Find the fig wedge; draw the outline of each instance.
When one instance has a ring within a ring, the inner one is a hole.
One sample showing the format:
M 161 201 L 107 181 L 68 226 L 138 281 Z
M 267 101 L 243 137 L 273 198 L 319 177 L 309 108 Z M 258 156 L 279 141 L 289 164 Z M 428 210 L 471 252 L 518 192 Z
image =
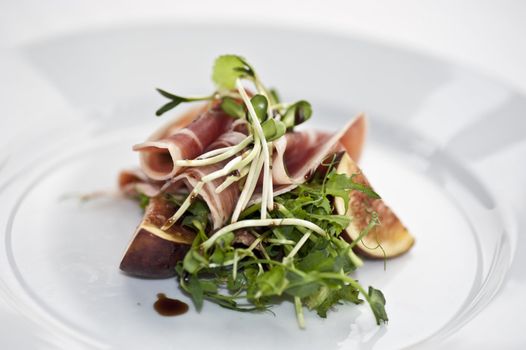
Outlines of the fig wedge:
M 396 257 L 408 251 L 414 245 L 414 238 L 391 209 L 386 205 L 382 199 L 374 199 L 359 191 L 353 190 L 350 194 L 349 206 L 346 212 L 344 202 L 339 196 L 335 200 L 335 207 L 338 214 L 343 215 L 347 215 L 351 217 L 351 222 L 342 234 L 343 238 L 350 242 L 356 239 L 364 228 L 368 225 L 371 216 L 370 213 L 374 211 L 378 213 L 380 224 L 375 227 L 364 237 L 360 241 L 356 243 L 357 252 L 366 257 L 379 259 Z M 337 172 L 346 174 L 350 176 L 354 174 L 354 181 L 369 186 L 370 184 L 357 165 L 346 152 L 344 153 L 337 167 Z M 382 249 L 377 246 L 380 244 Z
M 179 226 L 173 226 L 168 230 L 163 231 L 160 228 L 169 217 L 175 212 L 175 208 L 160 196 L 151 198 L 146 210 L 143 218 L 127 248 L 120 264 L 120 269 L 127 274 L 144 278 L 167 278 L 175 275 L 175 267 L 178 261 L 182 260 L 190 247 L 195 236 L 194 233 Z

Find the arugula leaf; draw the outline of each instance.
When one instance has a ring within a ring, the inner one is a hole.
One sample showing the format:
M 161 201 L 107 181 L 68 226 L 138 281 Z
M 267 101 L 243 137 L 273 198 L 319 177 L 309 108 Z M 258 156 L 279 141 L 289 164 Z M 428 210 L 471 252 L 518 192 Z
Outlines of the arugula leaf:
M 276 266 L 268 271 L 258 276 L 255 282 L 257 287 L 257 291 L 253 297 L 257 299 L 261 297 L 270 296 L 281 295 L 286 288 L 289 282 L 286 277 L 286 274 L 284 268 L 280 266 Z
M 361 192 L 365 194 L 369 197 L 373 199 L 379 199 L 381 198 L 371 187 L 364 184 L 352 181 L 355 175 L 351 176 L 351 183 L 350 187 L 352 190 L 356 190 Z
M 326 221 L 335 226 L 336 226 L 336 230 L 338 233 L 348 226 L 351 220 L 348 216 L 344 215 L 328 214 L 319 214 L 321 215 L 315 214 L 310 214 L 310 217 L 316 219 L 320 221 Z
M 205 202 L 201 200 L 194 200 L 187 210 L 187 214 L 182 221 L 182 224 L 187 227 L 196 229 L 198 231 L 206 229 L 208 223 L 210 212 Z
M 349 195 L 350 191 L 355 190 L 362 192 L 371 198 L 375 199 L 379 199 L 380 197 L 377 193 L 373 191 L 370 187 L 360 183 L 358 183 L 353 180 L 354 176 L 349 176 L 345 174 L 338 174 L 335 170 L 331 170 L 328 174 L 326 178 L 324 190 L 326 193 L 335 197 L 340 197 L 344 202 L 345 208 L 348 208 L 349 200 Z
M 316 250 L 308 254 L 300 260 L 296 265 L 297 268 L 301 270 L 306 272 L 315 271 L 325 272 L 332 271 L 335 263 L 335 258 L 330 256 L 328 250 L 324 249 L 325 250 Z
M 202 287 L 200 279 L 195 275 L 190 275 L 188 279 L 187 285 L 187 291 L 189 292 L 195 307 L 197 311 L 201 310 L 203 305 L 204 295 L 203 287 Z
M 318 293 L 312 296 L 307 300 L 306 304 L 311 310 L 315 310 L 320 317 L 325 318 L 327 317 L 327 312 L 336 305 L 340 304 L 345 301 L 354 303 L 355 304 L 359 304 L 363 302 L 359 297 L 359 291 L 350 285 L 344 285 L 338 289 L 331 289 L 327 287 L 321 287 Z
M 303 298 L 307 298 L 314 294 L 319 290 L 322 285 L 320 280 L 314 276 L 308 274 L 303 276 L 293 273 L 288 273 L 287 277 L 290 282 L 285 291 L 286 294 L 295 297 Z
M 238 78 L 249 77 L 254 77 L 255 75 L 253 68 L 247 63 L 245 59 L 240 56 L 234 55 L 223 55 L 216 58 L 213 68 L 212 79 L 219 90 L 230 90 L 235 88 L 236 81 Z
M 206 258 L 199 253 L 196 249 L 190 249 L 185 256 L 183 260 L 183 264 L 184 270 L 190 273 L 190 274 L 194 274 L 208 266 L 208 262 Z
M 369 303 L 372 310 L 376 319 L 377 324 L 380 325 L 381 322 L 387 322 L 388 318 L 385 309 L 386 300 L 382 292 L 370 286 L 368 290 Z

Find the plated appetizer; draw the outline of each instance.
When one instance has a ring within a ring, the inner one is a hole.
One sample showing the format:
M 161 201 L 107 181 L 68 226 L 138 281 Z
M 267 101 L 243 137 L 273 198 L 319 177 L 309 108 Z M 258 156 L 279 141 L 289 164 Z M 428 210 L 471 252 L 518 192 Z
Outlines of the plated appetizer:
M 255 70 L 243 57 L 225 54 L 215 61 L 212 78 L 217 88 L 212 94 L 200 97 L 184 97 L 157 89 L 169 101 L 156 112 L 159 117 L 182 103 L 201 101 L 199 105 L 164 125 L 145 141 L 132 147 L 140 155 L 140 169 L 121 172 L 119 179 L 120 190 L 131 198 L 137 199 L 146 212 L 124 254 L 120 267 L 126 274 L 148 278 L 166 278 L 177 276 L 182 289 L 191 296 L 197 311 L 206 299 L 228 309 L 243 311 L 266 310 L 280 299 L 294 302 L 299 327 L 304 327 L 304 307 L 314 310 L 323 318 L 334 305 L 345 301 L 359 304 L 364 300 L 369 304 L 378 324 L 388 320 L 383 293 L 372 287 L 365 288 L 350 275 L 364 263 L 361 257 L 385 259 L 403 254 L 413 245 L 414 239 L 396 216 L 373 189 L 357 165 L 365 139 L 366 123 L 364 115 L 359 115 L 332 132 L 295 128 L 312 117 L 312 105 L 303 100 L 292 103 L 281 102 L 275 90 L 266 87 Z

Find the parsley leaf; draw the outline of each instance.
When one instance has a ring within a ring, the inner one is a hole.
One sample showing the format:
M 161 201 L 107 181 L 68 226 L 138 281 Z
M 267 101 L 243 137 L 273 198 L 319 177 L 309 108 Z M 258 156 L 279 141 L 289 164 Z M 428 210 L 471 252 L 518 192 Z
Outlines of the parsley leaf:
M 386 300 L 382 292 L 370 286 L 368 290 L 369 303 L 374 314 L 378 325 L 382 322 L 387 322 L 388 318 L 385 309 Z

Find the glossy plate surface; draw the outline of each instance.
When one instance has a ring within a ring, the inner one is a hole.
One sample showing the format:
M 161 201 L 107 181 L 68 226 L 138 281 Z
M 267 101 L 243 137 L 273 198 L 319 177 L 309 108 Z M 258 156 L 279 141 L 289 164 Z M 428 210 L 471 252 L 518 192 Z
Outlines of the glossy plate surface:
M 11 119 L 0 159 L 0 302 L 13 311 L 10 336 L 0 338 L 0 345 L 21 344 L 40 347 L 85 348 L 154 348 L 275 349 L 405 348 L 439 341 L 451 335 L 483 308 L 498 290 L 513 257 L 515 245 L 514 222 L 493 191 L 469 165 L 510 139 L 488 136 L 487 124 L 495 110 L 510 102 L 525 113 L 524 99 L 500 84 L 462 68 L 405 51 L 347 37 L 285 29 L 184 24 L 107 29 L 55 38 L 21 47 L 5 56 L 21 86 L 29 87 L 21 97 L 32 101 L 27 122 Z M 286 302 L 274 308 L 274 314 L 239 314 L 206 303 L 200 315 L 194 311 L 172 319 L 157 315 L 152 307 L 158 292 L 190 302 L 178 289 L 175 279 L 156 281 L 131 278 L 119 273 L 118 262 L 142 213 L 135 204 L 120 198 L 104 198 L 81 204 L 73 195 L 115 188 L 118 171 L 139 164 L 130 146 L 141 141 L 165 120 L 154 118 L 153 111 L 163 102 L 153 90 L 154 86 L 191 95 L 209 92 L 212 88 L 209 78 L 212 60 L 224 52 L 240 53 L 249 59 L 269 84 L 278 87 L 285 100 L 308 99 L 315 108 L 311 126 L 335 130 L 360 110 L 370 117 L 370 132 L 361 166 L 373 185 L 416 237 L 416 244 L 409 254 L 386 263 L 369 261 L 355 276 L 363 283 L 381 289 L 386 297 L 390 324 L 377 328 L 367 306 L 341 305 L 325 319 L 306 313 L 307 330 L 298 330 L 292 305 Z

